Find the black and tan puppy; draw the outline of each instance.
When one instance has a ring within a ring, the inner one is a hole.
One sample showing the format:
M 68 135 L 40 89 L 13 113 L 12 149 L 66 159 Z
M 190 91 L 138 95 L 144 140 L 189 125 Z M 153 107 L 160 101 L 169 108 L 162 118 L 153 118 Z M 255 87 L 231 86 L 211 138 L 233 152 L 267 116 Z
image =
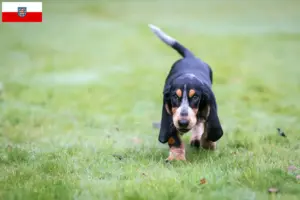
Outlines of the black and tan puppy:
M 212 90 L 213 73 L 209 65 L 198 58 L 190 51 L 173 38 L 169 36 L 156 26 L 149 24 L 149 26 L 154 33 L 159 38 L 165 43 L 177 51 L 183 58 L 178 60 L 173 64 L 165 82 L 163 93 L 163 100 L 161 124 L 159 136 L 158 140 L 162 143 L 168 142 L 170 149 L 170 153 L 167 160 L 185 160 L 185 148 L 181 138 L 181 136 L 191 130 L 192 134 L 190 141 L 191 146 L 200 147 L 213 150 L 216 148 L 216 141 L 222 137 L 223 133 L 222 127 L 219 120 L 215 96 Z

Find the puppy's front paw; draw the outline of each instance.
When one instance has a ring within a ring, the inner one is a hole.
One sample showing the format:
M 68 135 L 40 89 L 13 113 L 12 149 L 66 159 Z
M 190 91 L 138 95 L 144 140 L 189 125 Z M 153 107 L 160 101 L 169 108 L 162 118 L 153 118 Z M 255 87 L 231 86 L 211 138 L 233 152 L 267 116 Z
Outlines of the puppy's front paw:
M 190 145 L 193 147 L 199 148 L 200 146 L 200 140 L 196 139 L 190 141 Z
M 186 160 L 185 155 L 185 149 L 181 147 L 180 148 L 172 147 L 170 149 L 168 159 L 167 157 L 166 162 L 168 162 L 174 160 L 181 160 L 185 161 Z

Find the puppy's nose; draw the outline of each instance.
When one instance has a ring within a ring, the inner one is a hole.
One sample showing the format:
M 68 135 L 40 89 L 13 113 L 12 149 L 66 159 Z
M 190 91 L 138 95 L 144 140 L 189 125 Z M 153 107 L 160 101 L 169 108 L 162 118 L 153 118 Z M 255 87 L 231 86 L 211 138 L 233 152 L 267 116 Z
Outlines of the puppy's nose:
M 189 122 L 189 121 L 185 119 L 182 119 L 178 121 L 178 125 L 181 127 L 186 128 L 188 126 Z

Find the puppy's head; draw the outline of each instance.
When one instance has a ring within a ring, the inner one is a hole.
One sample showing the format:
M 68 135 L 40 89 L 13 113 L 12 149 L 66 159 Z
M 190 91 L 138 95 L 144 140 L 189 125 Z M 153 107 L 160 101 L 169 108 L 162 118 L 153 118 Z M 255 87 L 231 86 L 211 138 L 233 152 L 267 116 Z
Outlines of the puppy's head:
M 200 109 L 202 111 L 203 104 L 205 104 L 207 98 L 207 94 L 203 89 L 204 87 L 199 80 L 189 77 L 182 77 L 175 80 L 170 86 L 168 92 L 164 95 L 167 95 L 167 100 L 164 105 L 166 110 L 169 115 L 172 115 L 173 123 L 176 129 L 182 134 L 187 132 L 195 126 L 198 121 L 201 114 L 199 111 Z

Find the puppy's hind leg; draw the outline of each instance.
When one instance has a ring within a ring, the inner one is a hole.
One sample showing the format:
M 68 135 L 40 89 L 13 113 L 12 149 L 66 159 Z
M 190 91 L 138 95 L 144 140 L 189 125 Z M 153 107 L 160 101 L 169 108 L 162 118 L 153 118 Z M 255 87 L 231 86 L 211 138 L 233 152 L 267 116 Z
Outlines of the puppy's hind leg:
M 206 126 L 204 128 L 204 132 L 202 136 L 200 141 L 200 145 L 203 149 L 210 150 L 215 150 L 216 148 L 216 142 L 211 141 L 207 139 L 208 132 L 206 131 L 208 131 L 207 128 L 207 123 Z

